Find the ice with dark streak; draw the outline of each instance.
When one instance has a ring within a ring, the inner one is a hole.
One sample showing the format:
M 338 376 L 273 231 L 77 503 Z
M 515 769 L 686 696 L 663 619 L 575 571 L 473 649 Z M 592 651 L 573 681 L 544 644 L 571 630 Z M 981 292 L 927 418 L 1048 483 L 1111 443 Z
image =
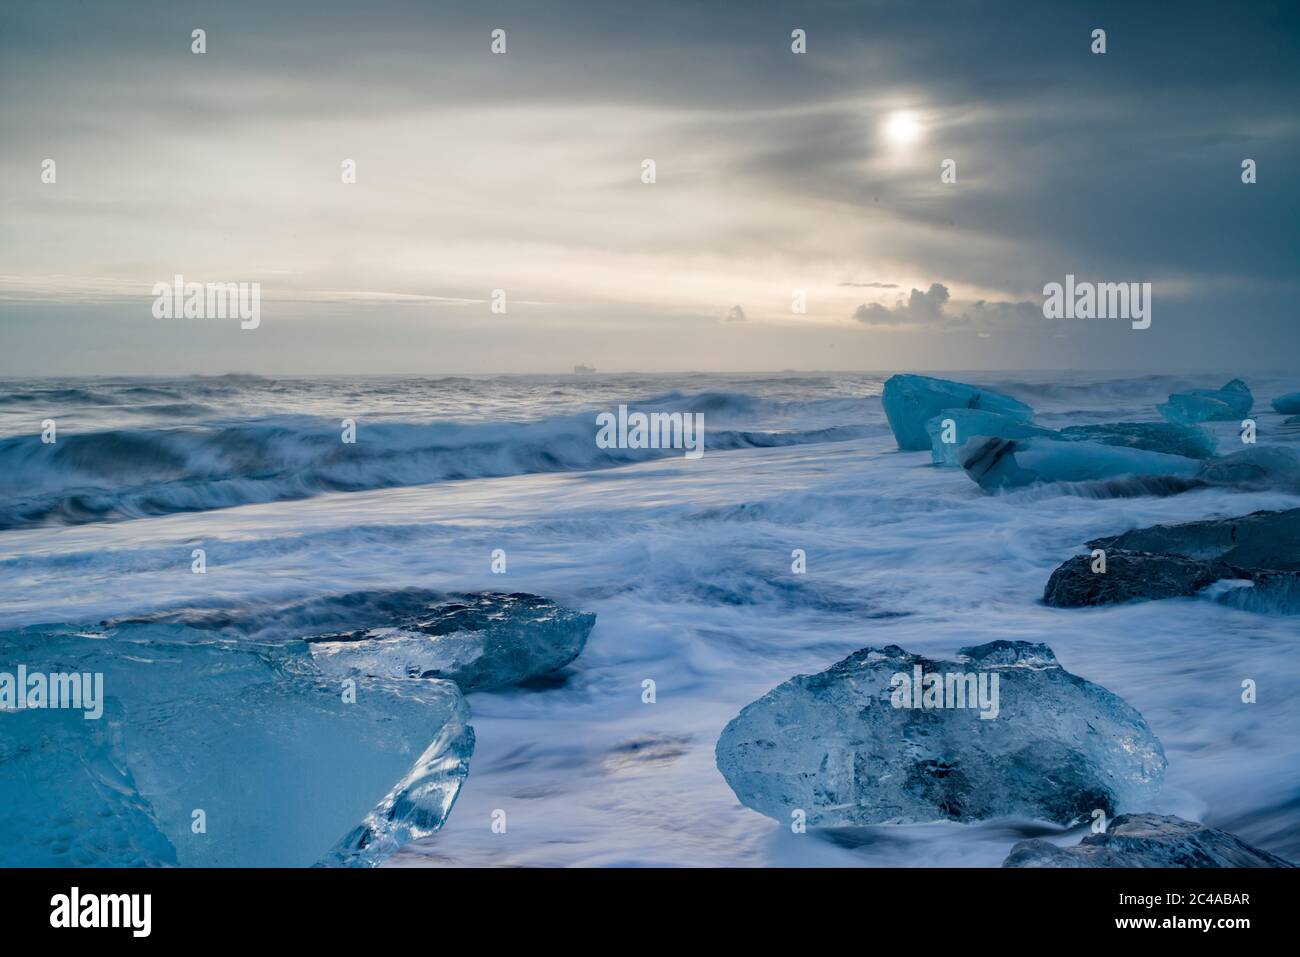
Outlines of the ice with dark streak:
M 1017 417 L 979 409 L 943 409 L 926 423 L 926 430 L 930 438 L 931 458 L 934 465 L 946 467 L 960 467 L 958 451 L 969 436 L 995 436 L 1001 438 L 1025 438 L 1037 435 L 1052 437 L 1058 434 Z
M 1059 441 L 1086 441 L 1105 445 L 1200 459 L 1213 457 L 1216 447 L 1213 436 L 1200 427 L 1164 422 L 1118 422 L 1071 426 L 1057 432 L 1013 417 L 975 409 L 946 409 L 927 422 L 926 428 L 931 440 L 932 464 L 948 467 L 960 467 L 959 450 L 967 439 L 977 436 L 1004 439 L 1023 439 L 1038 436 Z
M 1064 482 L 1096 482 L 1130 476 L 1182 479 L 1191 482 L 1202 469 L 1202 462 L 1184 456 L 1082 440 L 1072 441 L 1040 436 L 1023 439 L 1007 439 L 973 436 L 958 451 L 959 461 L 969 477 L 986 491 L 995 492 L 1038 484 Z
M 1245 491 L 1277 490 L 1300 494 L 1300 454 L 1285 446 L 1254 446 L 1226 455 L 1202 459 L 1086 440 L 1067 441 L 1041 435 L 1017 440 L 974 435 L 958 451 L 958 460 L 968 476 L 987 492 L 1000 492 L 1034 485 L 1056 483 L 1094 483 L 1099 497 L 1144 494 L 1173 494 L 1199 488 L 1222 487 Z

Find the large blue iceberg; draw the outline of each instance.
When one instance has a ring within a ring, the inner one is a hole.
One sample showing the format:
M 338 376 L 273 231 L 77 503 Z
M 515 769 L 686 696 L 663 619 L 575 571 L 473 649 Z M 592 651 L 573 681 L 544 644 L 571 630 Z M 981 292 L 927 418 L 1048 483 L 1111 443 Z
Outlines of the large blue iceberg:
M 881 399 L 884 410 L 900 449 L 911 451 L 929 450 L 932 446 L 926 423 L 941 412 L 948 409 L 976 409 L 1026 421 L 1032 418 L 1033 408 L 1009 396 L 992 390 L 947 380 L 911 374 L 895 374 L 885 382 Z
M 1111 817 L 1123 809 L 1144 806 L 1158 790 L 1166 765 L 1163 749 L 1139 713 L 1116 695 L 1061 668 L 1048 646 L 1026 642 L 997 641 L 961 651 L 958 661 L 932 660 L 894 646 L 862 649 L 820 674 L 795 676 L 745 708 L 723 730 L 716 747 L 717 767 L 742 803 L 785 824 L 800 810 L 809 825 L 850 826 L 949 820 L 967 822 L 1012 814 L 1069 825 L 1089 818 L 1099 808 Z
M 465 777 L 474 742 L 467 706 L 455 684 L 446 681 L 323 676 L 301 642 L 274 646 L 237 642 L 177 624 L 127 624 L 99 631 L 38 627 L 0 633 L 5 661 L 31 675 L 82 675 L 84 690 L 101 681 L 98 718 L 86 706 L 56 709 L 4 698 L 11 710 L 0 712 L 0 764 L 5 810 L 0 816 L 0 866 L 108 866 L 141 865 L 242 866 L 374 865 L 410 839 L 431 834 L 445 821 Z
M 1248 387 L 1240 379 L 1233 379 L 1218 390 L 1200 389 L 1171 394 L 1167 402 L 1156 406 L 1162 415 L 1171 422 L 1189 424 L 1204 421 L 1220 421 L 1239 420 L 1248 415 L 1253 405 L 1253 397 Z

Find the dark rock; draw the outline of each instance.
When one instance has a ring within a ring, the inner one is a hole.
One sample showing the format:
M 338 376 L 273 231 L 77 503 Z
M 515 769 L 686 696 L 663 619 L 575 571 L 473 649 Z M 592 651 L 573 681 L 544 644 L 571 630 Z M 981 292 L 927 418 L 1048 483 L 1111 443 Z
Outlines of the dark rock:
M 1168 554 L 1192 559 L 1217 560 L 1246 569 L 1300 570 L 1300 508 L 1281 511 L 1261 511 L 1242 516 L 1172 525 L 1157 525 L 1091 541 L 1087 547 Z
M 1046 586 L 1043 601 L 1053 607 L 1082 607 L 1115 604 L 1130 601 L 1191 596 L 1218 580 L 1248 577 L 1248 573 L 1222 563 L 1201 561 L 1176 556 L 1136 552 L 1107 551 L 1105 572 L 1093 572 L 1091 555 L 1075 555 L 1053 571 Z
M 1300 508 L 1283 511 L 1262 511 L 1243 516 L 1174 525 L 1156 525 L 1090 541 L 1087 547 L 1106 551 L 1106 572 L 1092 572 L 1092 554 L 1073 556 L 1053 572 L 1044 590 L 1044 603 L 1056 607 L 1080 607 L 1112 604 L 1134 600 L 1192 596 L 1218 581 L 1238 581 L 1242 587 L 1223 589 L 1215 598 L 1221 602 L 1254 611 L 1288 614 L 1300 612 Z
M 1176 817 L 1151 814 L 1125 814 L 1114 818 L 1106 832 L 1087 836 L 1075 847 L 1062 848 L 1043 840 L 1029 840 L 1016 843 L 1002 867 L 1113 867 L 1136 868 L 1178 867 L 1294 867 L 1290 862 L 1247 844 L 1229 833 Z

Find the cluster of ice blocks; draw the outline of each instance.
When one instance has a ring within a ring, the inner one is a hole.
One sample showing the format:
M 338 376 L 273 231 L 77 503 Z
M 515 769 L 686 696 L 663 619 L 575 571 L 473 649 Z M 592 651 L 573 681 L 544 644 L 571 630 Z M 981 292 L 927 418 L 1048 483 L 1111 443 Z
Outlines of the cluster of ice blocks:
M 1052 429 L 1033 423 L 1033 409 L 1010 396 L 977 386 L 903 373 L 892 377 L 884 385 L 882 404 L 901 450 L 930 450 L 934 465 L 961 468 L 985 491 L 996 492 L 1047 483 L 1105 482 L 1132 478 L 1140 483 L 1129 490 L 1118 488 L 1113 494 L 1140 492 L 1172 493 L 1205 486 L 1300 490 L 1300 455 L 1290 448 L 1250 446 L 1230 455 L 1217 456 L 1214 437 L 1197 423 L 1245 418 L 1254 403 L 1250 391 L 1237 379 L 1218 389 L 1176 393 L 1158 407 L 1168 421 L 1099 423 Z M 1283 396 L 1273 403 L 1280 409 L 1291 408 L 1293 396 Z
M 1138 812 L 1157 795 L 1167 764 L 1161 745 L 1139 713 L 1112 693 L 1062 669 L 1047 646 L 1020 641 L 997 641 L 960 651 L 957 661 L 932 660 L 894 646 L 861 649 L 820 674 L 795 676 L 744 708 L 724 729 L 716 745 L 716 766 L 743 804 L 786 825 L 799 819 L 811 827 L 852 827 L 1016 817 L 1050 821 L 1069 827 L 1091 820 L 1110 820 L 1110 828 L 1067 850 L 1040 839 L 1016 844 L 1004 866 L 1026 867 L 1288 866 L 1286 862 L 1218 830 L 1176 818 Z M 1244 384 L 1177 394 L 1159 408 L 1168 421 L 1102 423 L 1055 430 L 1034 423 L 1032 408 L 1007 395 L 973 386 L 920 376 L 899 374 L 886 381 L 882 403 L 901 450 L 930 450 L 935 465 L 961 467 L 987 491 L 1047 482 L 1086 482 L 1132 476 L 1165 480 L 1171 490 L 1212 485 L 1253 486 L 1300 485 L 1300 458 L 1286 448 L 1252 448 L 1217 457 L 1214 438 L 1196 423 L 1246 417 L 1254 401 Z M 1109 550 L 1109 574 L 1088 579 L 1091 556 L 1078 556 L 1053 575 L 1048 604 L 1089 604 L 1197 590 L 1230 574 L 1257 576 L 1250 584 L 1276 586 L 1278 579 L 1299 574 L 1300 510 L 1178 526 L 1156 526 L 1088 544 Z M 1286 412 L 1293 397 L 1284 396 L 1274 406 Z

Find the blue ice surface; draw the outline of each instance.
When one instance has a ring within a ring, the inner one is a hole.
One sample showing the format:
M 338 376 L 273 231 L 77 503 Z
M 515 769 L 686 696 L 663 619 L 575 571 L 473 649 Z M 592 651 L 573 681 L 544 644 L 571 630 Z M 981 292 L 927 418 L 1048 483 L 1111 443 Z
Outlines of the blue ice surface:
M 786 825 L 802 810 L 809 826 L 837 827 L 953 821 L 968 822 L 1015 815 L 1067 825 L 1089 819 L 1098 808 L 1110 817 L 1119 810 L 1142 809 L 1159 790 L 1167 763 L 1162 747 L 1139 712 L 1113 693 L 1063 669 L 1045 644 L 999 640 L 961 650 L 958 661 L 932 660 L 894 646 L 861 649 L 819 674 L 794 676 L 742 710 L 725 728 L 716 745 L 717 768 L 743 804 Z M 946 688 L 949 676 L 982 675 L 987 690 L 997 676 L 997 713 L 968 706 L 916 707 L 894 699 L 899 675 L 911 678 L 918 668 Z
M 468 772 L 474 739 L 464 698 L 452 681 L 355 677 L 355 701 L 345 701 L 344 680 L 320 675 L 302 643 L 272 647 L 213 638 L 213 633 L 176 625 L 128 624 L 102 631 L 40 626 L 0 633 L 5 661 L 25 664 L 30 672 L 103 674 L 104 716 L 88 721 L 78 709 L 0 711 L 0 795 L 0 866 L 288 866 L 376 864 L 408 840 L 427 835 L 441 827 Z
M 1248 387 L 1240 379 L 1233 379 L 1218 390 L 1200 389 L 1171 394 L 1167 402 L 1156 407 L 1167 420 L 1175 423 L 1188 424 L 1204 421 L 1228 421 L 1242 418 L 1248 415 L 1253 405 L 1253 397 Z
M 1130 476 L 1147 476 L 1193 478 L 1201 471 L 1202 462 L 1182 456 L 1106 444 L 1089 440 L 1065 441 L 1044 437 L 1011 440 L 974 436 L 959 451 L 961 464 L 969 476 L 986 491 L 994 492 L 1041 483 L 1095 481 Z
M 890 426 L 901 450 L 920 451 L 932 449 L 926 422 L 947 409 L 977 409 L 1025 421 L 1032 419 L 1033 410 L 1029 405 L 1002 393 L 949 380 L 911 374 L 892 375 L 884 384 L 881 401 Z
M 1201 459 L 1214 457 L 1217 446 L 1214 437 L 1206 430 L 1196 425 L 1165 422 L 1116 422 L 1069 426 L 1058 433 L 1061 438 L 1071 440 L 1091 440 L 1106 444 Z
M 596 615 L 572 611 L 538 595 L 488 592 L 460 596 L 454 599 L 431 600 L 413 592 L 404 608 L 400 591 L 390 597 L 393 606 L 380 626 L 365 626 L 346 631 L 304 637 L 318 669 L 332 675 L 363 674 L 384 677 L 434 677 L 452 680 L 465 692 L 504 688 L 558 671 L 579 656 L 594 625 Z
M 1276 397 L 1272 401 L 1272 405 L 1275 411 L 1281 414 L 1288 415 L 1300 414 L 1300 392 L 1294 392 Z

